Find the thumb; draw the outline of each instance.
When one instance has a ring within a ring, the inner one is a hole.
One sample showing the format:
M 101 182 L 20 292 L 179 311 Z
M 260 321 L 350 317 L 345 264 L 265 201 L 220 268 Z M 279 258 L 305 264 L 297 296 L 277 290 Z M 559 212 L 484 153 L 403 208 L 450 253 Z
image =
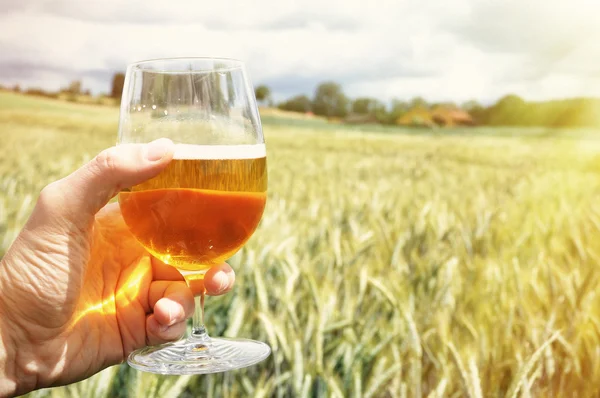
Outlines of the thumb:
M 60 197 L 65 209 L 82 220 L 92 218 L 114 196 L 122 189 L 136 185 L 156 176 L 167 166 L 172 159 L 174 151 L 174 145 L 169 139 L 163 138 L 147 144 L 123 144 L 109 148 L 103 151 L 88 163 L 65 178 L 54 183 L 47 187 L 55 198 Z

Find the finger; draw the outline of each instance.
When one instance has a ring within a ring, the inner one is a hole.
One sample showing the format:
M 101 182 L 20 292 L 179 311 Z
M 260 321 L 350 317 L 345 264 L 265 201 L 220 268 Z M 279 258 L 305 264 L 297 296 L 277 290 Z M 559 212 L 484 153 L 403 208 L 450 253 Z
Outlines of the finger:
M 163 262 L 157 258 L 151 256 L 153 275 L 153 280 L 165 280 L 180 281 L 184 281 L 184 279 L 180 272 L 175 268 Z
M 49 185 L 44 189 L 40 198 L 49 203 L 56 201 L 65 203 L 61 208 L 68 210 L 70 214 L 76 214 L 88 221 L 94 215 L 117 193 L 122 189 L 130 187 L 145 181 L 155 176 L 167 166 L 173 157 L 174 145 L 169 139 L 160 139 L 147 144 L 124 144 L 109 148 L 103 151 L 91 161 L 65 178 Z
M 235 280 L 235 271 L 226 263 L 225 263 L 211 267 L 206 273 L 204 277 L 204 287 L 208 295 L 217 296 L 228 292 L 233 287 Z
M 153 281 L 150 286 L 148 297 L 149 305 L 149 309 L 153 311 L 156 321 L 163 326 L 169 326 L 182 321 L 192 316 L 194 309 L 194 299 L 191 291 L 184 282 L 162 281 Z
M 124 220 L 123 220 L 121 212 L 119 203 L 115 202 L 108 204 L 101 209 L 96 215 L 96 219 L 102 220 L 107 219 L 111 220 L 115 220 L 116 222 L 124 224 Z
M 112 241 L 121 243 L 127 246 L 131 240 L 135 241 L 135 237 L 130 232 L 122 216 L 119 203 L 110 203 L 105 206 L 95 215 L 96 227 L 98 229 L 104 231 L 104 235 Z
M 205 293 L 204 286 L 204 280 L 203 278 L 199 278 L 197 279 L 190 279 L 186 281 L 188 285 L 194 296 L 199 296 L 204 293 Z
M 183 321 L 170 326 L 165 326 L 156 321 L 156 318 L 154 314 L 149 314 L 146 320 L 146 345 L 156 345 L 166 343 L 166 342 L 179 340 L 184 334 L 186 329 L 186 322 Z

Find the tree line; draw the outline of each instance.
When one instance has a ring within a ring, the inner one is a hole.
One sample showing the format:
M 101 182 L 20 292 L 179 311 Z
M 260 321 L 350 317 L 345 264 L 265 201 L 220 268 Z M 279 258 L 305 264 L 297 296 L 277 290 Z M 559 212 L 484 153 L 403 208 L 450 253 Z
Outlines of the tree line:
M 68 101 L 75 102 L 81 101 L 81 97 L 85 97 L 92 98 L 91 90 L 83 87 L 81 80 L 73 80 L 66 86 L 61 88 L 56 91 L 50 91 L 35 87 L 31 87 L 24 89 L 18 84 L 8 88 L 0 85 L 0 90 L 8 90 L 29 95 L 45 97 L 54 99 L 63 98 Z M 97 98 L 97 103 L 103 103 L 101 98 L 108 98 L 114 101 L 107 104 L 117 103 L 120 101 L 123 89 L 125 77 L 125 74 L 120 72 L 113 75 L 111 86 L 111 91 L 107 94 L 100 94 Z
M 445 113 L 456 116 L 458 111 L 469 116 L 473 125 L 510 126 L 575 127 L 600 127 L 600 98 L 576 98 L 537 102 L 529 102 L 514 94 L 506 95 L 491 105 L 485 106 L 473 100 L 459 105 L 451 102 L 429 103 L 420 96 L 407 101 L 396 99 L 387 104 L 375 98 L 363 97 L 352 99 L 345 95 L 341 86 L 337 83 L 329 81 L 318 85 L 312 97 L 305 95 L 296 95 L 275 105 L 280 109 L 288 111 L 306 113 L 343 120 L 362 120 L 368 122 L 384 124 L 436 124 L 436 118 Z M 258 102 L 274 105 L 271 99 L 271 91 L 267 85 L 258 85 L 255 91 Z
M 485 106 L 474 100 L 459 104 L 450 102 L 430 103 L 420 96 L 407 100 L 394 99 L 387 104 L 375 98 L 368 97 L 350 98 L 345 94 L 340 84 L 332 81 L 327 81 L 318 85 L 312 97 L 303 94 L 294 96 L 276 104 L 272 101 L 270 88 L 265 85 L 258 85 L 255 89 L 256 99 L 262 104 L 293 112 L 308 113 L 327 118 L 349 122 L 423 126 L 464 124 L 473 125 L 508 126 L 577 127 L 600 127 L 600 98 L 575 98 L 537 102 L 531 102 L 513 94 L 506 95 L 491 105 Z M 68 100 L 76 101 L 80 96 L 91 96 L 90 91 L 82 88 L 81 81 L 76 80 L 55 93 L 33 88 L 23 90 L 17 85 L 11 89 L 28 94 L 57 98 L 60 94 Z M 108 97 L 117 102 L 121 99 L 125 77 L 124 73 L 118 72 L 113 75 L 109 93 L 100 97 Z

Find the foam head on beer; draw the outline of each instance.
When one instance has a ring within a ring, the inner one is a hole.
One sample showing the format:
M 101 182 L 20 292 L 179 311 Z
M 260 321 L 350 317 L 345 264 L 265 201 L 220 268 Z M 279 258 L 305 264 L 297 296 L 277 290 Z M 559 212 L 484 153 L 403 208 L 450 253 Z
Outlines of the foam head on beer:
M 267 181 L 266 154 L 265 144 L 245 145 L 198 145 L 176 144 L 173 161 L 158 176 L 119 194 L 119 201 L 124 219 L 133 234 L 148 251 L 164 262 L 183 270 L 204 270 L 229 258 L 243 246 L 258 226 L 265 206 Z

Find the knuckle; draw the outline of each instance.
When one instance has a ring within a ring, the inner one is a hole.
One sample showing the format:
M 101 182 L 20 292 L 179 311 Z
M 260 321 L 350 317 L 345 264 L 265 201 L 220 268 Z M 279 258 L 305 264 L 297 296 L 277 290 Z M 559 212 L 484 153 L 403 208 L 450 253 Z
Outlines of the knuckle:
M 58 180 L 49 184 L 44 187 L 40 192 L 38 200 L 37 205 L 43 207 L 41 208 L 46 208 L 50 207 L 57 202 L 58 199 L 60 199 L 62 190 L 59 186 Z
M 112 147 L 104 150 L 96 156 L 94 163 L 97 168 L 101 171 L 114 171 L 118 169 L 120 165 L 120 163 L 116 148 Z
M 50 183 L 44 187 L 42 189 L 40 193 L 40 198 L 44 198 L 55 195 L 55 194 L 57 190 L 57 183 L 56 181 Z

